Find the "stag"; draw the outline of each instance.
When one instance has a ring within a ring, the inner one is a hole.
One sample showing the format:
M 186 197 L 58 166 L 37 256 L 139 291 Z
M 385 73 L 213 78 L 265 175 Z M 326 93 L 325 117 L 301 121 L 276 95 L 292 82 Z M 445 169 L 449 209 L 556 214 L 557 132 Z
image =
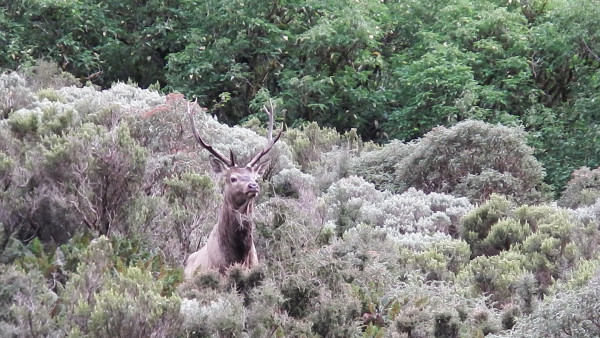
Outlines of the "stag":
M 193 253 L 187 258 L 184 271 L 186 279 L 190 279 L 197 271 L 218 270 L 222 275 L 232 264 L 240 264 L 246 268 L 250 268 L 258 264 L 258 260 L 253 238 L 254 228 L 252 219 L 254 202 L 260 191 L 257 181 L 264 173 L 269 161 L 260 161 L 267 154 L 282 135 L 283 128 L 273 140 L 273 126 L 274 110 L 272 104 L 270 112 L 265 106 L 264 109 L 270 118 L 266 146 L 252 158 L 249 163 L 241 167 L 237 165 L 233 151 L 230 149 L 228 159 L 205 142 L 199 134 L 194 123 L 193 115 L 188 104 L 188 113 L 193 134 L 197 142 L 205 149 L 210 152 L 210 163 L 214 172 L 221 175 L 224 180 L 224 198 L 217 223 L 213 228 L 205 245 L 199 250 Z

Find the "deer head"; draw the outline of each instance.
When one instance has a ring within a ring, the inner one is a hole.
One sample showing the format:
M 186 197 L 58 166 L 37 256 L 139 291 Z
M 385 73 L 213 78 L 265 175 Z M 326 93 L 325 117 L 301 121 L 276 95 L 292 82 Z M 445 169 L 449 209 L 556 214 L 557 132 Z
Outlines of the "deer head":
M 241 167 L 236 163 L 235 156 L 232 150 L 229 151 L 229 158 L 225 157 L 204 141 L 197 131 L 193 117 L 192 111 L 188 102 L 188 113 L 194 137 L 201 146 L 212 154 L 210 158 L 210 163 L 214 172 L 219 174 L 225 179 L 225 202 L 231 202 L 232 206 L 236 209 L 240 208 L 251 199 L 257 196 L 260 191 L 257 181 L 264 173 L 268 165 L 268 161 L 261 162 L 261 158 L 268 153 L 281 136 L 283 132 L 283 128 L 274 139 L 272 138 L 274 114 L 274 109 L 271 103 L 271 110 L 263 107 L 269 118 L 269 124 L 267 138 L 267 143 L 264 148 L 255 155 L 246 165 Z
M 240 208 L 247 204 L 249 200 L 255 197 L 259 194 L 260 190 L 257 180 L 262 177 L 265 171 L 268 166 L 268 162 L 263 162 L 251 167 L 247 166 L 243 167 L 236 166 L 230 167 L 217 158 L 211 155 L 210 161 L 213 171 L 223 177 L 225 184 L 224 189 L 225 203 L 229 205 L 234 209 L 243 212 Z

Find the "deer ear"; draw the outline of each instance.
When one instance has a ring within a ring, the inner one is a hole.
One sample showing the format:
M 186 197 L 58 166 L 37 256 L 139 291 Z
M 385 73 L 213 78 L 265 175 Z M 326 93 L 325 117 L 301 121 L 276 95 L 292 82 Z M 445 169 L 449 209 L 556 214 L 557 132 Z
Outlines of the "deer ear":
M 220 160 L 215 157 L 211 155 L 210 154 L 209 159 L 210 163 L 214 172 L 218 174 L 223 174 L 227 169 L 226 165 Z

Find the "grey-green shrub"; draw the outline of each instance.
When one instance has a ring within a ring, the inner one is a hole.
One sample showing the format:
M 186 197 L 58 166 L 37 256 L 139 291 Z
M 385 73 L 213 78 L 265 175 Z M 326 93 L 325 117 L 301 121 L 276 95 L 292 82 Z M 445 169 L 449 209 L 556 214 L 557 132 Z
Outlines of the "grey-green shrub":
M 409 233 L 422 231 L 428 233 L 439 231 L 452 234 L 457 234 L 460 218 L 473 208 L 467 199 L 454 197 L 449 195 L 434 193 L 426 194 L 421 191 L 410 189 L 404 193 L 395 195 L 388 192 L 381 192 L 375 189 L 374 185 L 357 176 L 352 176 L 338 180 L 333 184 L 322 197 L 322 202 L 327 211 L 326 219 L 336 223 L 338 235 L 361 222 L 380 227 L 392 228 L 401 233 Z
M 27 272 L 15 266 L 0 266 L 0 331 L 4 337 L 34 337 L 38 336 L 51 337 L 58 337 L 62 336 L 54 319 L 52 313 L 56 306 L 57 296 L 46 284 L 46 280 L 40 271 L 34 270 Z
M 28 86 L 24 77 L 15 72 L 12 72 L 7 74 L 0 74 L 0 120 L 8 118 L 12 112 L 29 106 L 34 100 L 33 90 Z
M 595 275 L 583 288 L 572 290 L 566 290 L 553 296 L 549 297 L 529 316 L 518 321 L 512 330 L 496 337 L 543 337 L 547 336 L 558 337 L 597 337 L 600 333 L 600 329 L 597 323 L 600 318 L 600 312 L 597 305 L 600 300 L 599 289 L 600 291 L 600 280 L 597 271 Z
M 292 129 L 285 133 L 284 138 L 285 142 L 290 145 L 292 149 L 294 160 L 305 171 L 311 168 L 319 163 L 323 154 L 332 150 L 334 146 L 340 146 L 340 134 L 333 129 L 325 127 L 321 129 L 315 121 L 300 127 Z
M 233 291 L 226 293 L 206 292 L 202 299 L 182 299 L 181 313 L 184 319 L 183 325 L 185 330 L 192 336 L 209 336 L 213 335 L 226 336 L 234 336 L 241 335 L 243 331 L 245 323 L 245 310 L 243 300 Z
M 408 144 L 393 142 L 374 152 L 362 154 L 356 161 L 355 174 L 362 175 L 382 188 L 399 193 L 412 186 L 427 193 L 436 192 L 468 197 L 473 202 L 483 202 L 493 193 L 503 194 L 518 202 L 529 203 L 539 203 L 550 199 L 549 188 L 543 181 L 545 174 L 542 166 L 533 155 L 533 150 L 527 145 L 526 134 L 522 128 L 494 125 L 474 120 L 467 120 L 449 128 L 438 126 L 421 138 Z M 383 158 L 381 161 L 372 161 Z
M 76 271 L 69 279 L 59 294 L 62 300 L 59 322 L 62 332 L 68 335 L 89 335 L 95 337 L 134 336 L 171 336 L 181 333 L 180 300 L 176 295 L 163 295 L 162 283 L 154 279 L 150 273 L 137 267 L 115 266 L 111 258 L 114 253 L 110 241 L 103 236 L 92 241 L 88 248 L 81 255 L 81 260 Z
M 457 334 L 457 336 L 477 336 L 484 332 L 488 333 L 497 331 L 499 326 L 499 316 L 497 311 L 486 306 L 486 298 L 482 296 L 472 298 L 467 289 L 458 284 L 439 282 L 426 282 L 419 276 L 409 275 L 407 280 L 392 288 L 383 297 L 392 297 L 398 305 L 392 313 L 392 321 L 388 331 L 407 335 L 411 337 L 448 337 L 443 334 Z M 441 331 L 442 327 L 452 330 L 448 331 Z
M 587 167 L 583 167 L 571 173 L 571 178 L 567 183 L 566 187 L 558 201 L 558 205 L 568 208 L 574 209 L 594 204 L 600 196 L 600 167 L 592 170 Z
M 412 148 L 412 144 L 407 144 L 397 140 L 393 140 L 389 143 L 384 145 L 380 148 L 362 152 L 360 155 L 353 159 L 350 171 L 355 175 L 362 176 L 366 180 L 374 184 L 380 190 L 385 190 L 396 193 L 403 191 L 408 187 L 397 181 L 396 174 L 396 167 L 402 160 L 408 156 Z

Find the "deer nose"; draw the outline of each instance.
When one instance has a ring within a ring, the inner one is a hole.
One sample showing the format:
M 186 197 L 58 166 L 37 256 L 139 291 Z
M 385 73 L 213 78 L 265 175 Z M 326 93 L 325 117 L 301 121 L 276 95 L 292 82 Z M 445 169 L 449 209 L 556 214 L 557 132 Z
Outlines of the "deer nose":
M 248 185 L 248 189 L 251 191 L 258 191 L 259 189 L 259 187 L 257 183 L 249 183 Z

